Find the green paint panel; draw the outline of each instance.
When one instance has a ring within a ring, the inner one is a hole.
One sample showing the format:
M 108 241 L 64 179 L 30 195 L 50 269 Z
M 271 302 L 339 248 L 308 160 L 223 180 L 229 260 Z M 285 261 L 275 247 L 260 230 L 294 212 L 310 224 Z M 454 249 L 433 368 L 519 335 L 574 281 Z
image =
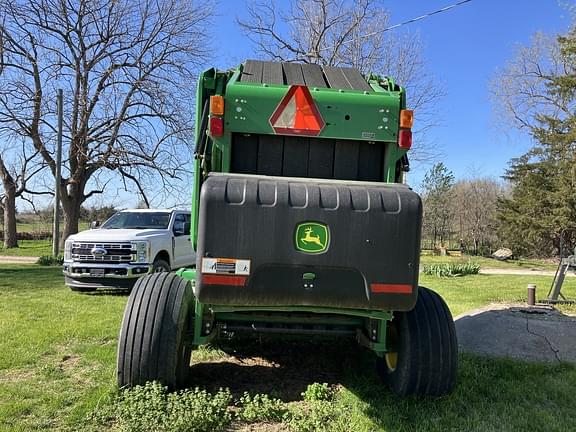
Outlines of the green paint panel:
M 340 90 L 321 88 L 310 88 L 312 96 L 325 123 L 324 127 L 318 136 L 325 138 L 349 139 L 369 141 L 397 142 L 400 102 L 400 92 L 365 92 L 354 90 Z M 225 99 L 225 131 L 230 132 L 238 132 L 264 134 L 275 134 L 269 120 L 288 90 L 288 86 L 280 85 L 276 86 L 261 84 L 232 82 L 227 85 Z

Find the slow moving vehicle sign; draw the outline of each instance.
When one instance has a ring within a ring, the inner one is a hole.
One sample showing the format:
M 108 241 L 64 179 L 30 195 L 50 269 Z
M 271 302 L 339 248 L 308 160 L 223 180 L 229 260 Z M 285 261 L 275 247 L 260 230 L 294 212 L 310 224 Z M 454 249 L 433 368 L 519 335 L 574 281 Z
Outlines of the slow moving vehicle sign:
M 325 123 L 315 103 L 309 90 L 306 86 L 296 85 L 292 85 L 289 89 L 270 118 L 270 123 L 276 134 L 318 136 L 325 124 Z

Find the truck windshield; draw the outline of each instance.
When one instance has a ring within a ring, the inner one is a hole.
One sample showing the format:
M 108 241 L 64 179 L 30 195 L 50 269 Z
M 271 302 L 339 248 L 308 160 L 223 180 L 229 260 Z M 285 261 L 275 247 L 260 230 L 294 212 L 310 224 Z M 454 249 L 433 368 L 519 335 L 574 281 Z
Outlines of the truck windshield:
M 114 215 L 101 226 L 102 229 L 167 229 L 170 221 L 170 213 L 162 212 L 119 212 Z

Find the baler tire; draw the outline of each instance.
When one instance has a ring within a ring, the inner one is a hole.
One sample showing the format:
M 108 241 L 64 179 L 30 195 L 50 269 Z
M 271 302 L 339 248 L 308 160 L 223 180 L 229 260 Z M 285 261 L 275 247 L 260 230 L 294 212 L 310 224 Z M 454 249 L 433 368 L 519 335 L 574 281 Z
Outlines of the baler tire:
M 394 314 L 394 318 L 389 324 L 387 343 L 395 346 L 396 364 L 394 365 L 394 353 L 389 353 L 387 357 L 377 359 L 377 369 L 382 379 L 397 395 L 439 396 L 451 393 L 456 383 L 458 354 L 458 350 L 455 326 L 450 311 L 444 301 L 436 292 L 420 286 L 416 306 L 408 312 L 399 312 Z
M 192 349 L 189 330 L 193 328 L 193 314 L 194 300 L 190 283 L 175 274 L 163 272 L 148 275 L 137 280 L 130 294 L 122 322 L 119 340 L 117 360 L 117 380 L 120 388 L 144 384 L 149 381 L 157 381 L 172 389 L 178 388 L 186 383 Z

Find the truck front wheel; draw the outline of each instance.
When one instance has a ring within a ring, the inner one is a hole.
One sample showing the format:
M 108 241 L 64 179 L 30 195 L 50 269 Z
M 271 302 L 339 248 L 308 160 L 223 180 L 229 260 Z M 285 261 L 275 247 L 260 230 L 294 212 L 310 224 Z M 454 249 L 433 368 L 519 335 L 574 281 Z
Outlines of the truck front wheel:
M 416 305 L 411 311 L 395 313 L 387 328 L 387 345 L 392 349 L 381 358 L 377 358 L 377 369 L 383 381 L 390 386 L 395 393 L 402 396 L 409 395 L 438 396 L 450 393 L 455 386 L 457 371 L 457 341 L 454 323 L 450 312 L 446 304 L 438 294 L 426 288 L 420 287 Z
M 152 271 L 153 273 L 170 272 L 171 270 L 169 263 L 162 259 L 158 258 L 153 262 Z
M 118 386 L 123 387 L 142 385 L 149 381 L 157 381 L 171 388 L 176 388 L 185 384 L 188 373 L 192 348 L 190 330 L 193 326 L 193 310 L 194 300 L 191 286 L 189 282 L 174 274 L 168 273 L 157 273 L 140 278 L 136 283 L 130 295 L 125 311 L 120 333 L 117 360 Z

